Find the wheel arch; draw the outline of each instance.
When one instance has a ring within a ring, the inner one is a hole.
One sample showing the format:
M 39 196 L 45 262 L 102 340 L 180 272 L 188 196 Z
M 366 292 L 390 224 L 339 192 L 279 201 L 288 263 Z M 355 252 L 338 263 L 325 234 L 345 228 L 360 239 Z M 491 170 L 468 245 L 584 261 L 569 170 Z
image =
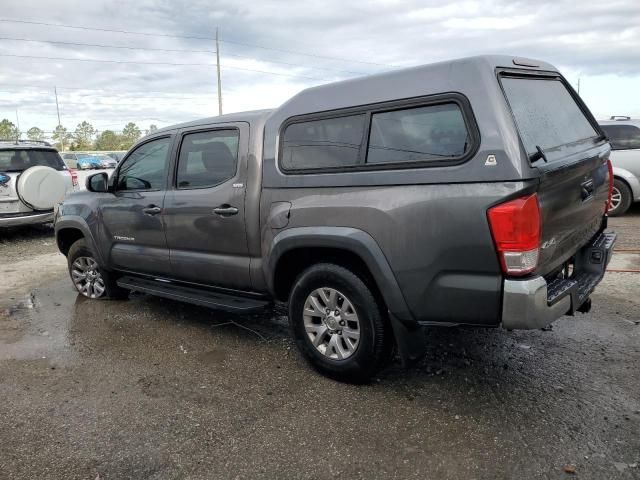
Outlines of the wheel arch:
M 303 270 L 316 263 L 335 263 L 346 267 L 361 275 L 384 301 L 386 308 L 397 318 L 406 321 L 414 321 L 397 281 L 383 252 L 373 238 L 364 231 L 348 227 L 295 227 L 280 232 L 273 240 L 264 265 L 268 288 L 277 299 L 286 300 L 296 278 Z
M 63 228 L 56 232 L 56 240 L 58 248 L 63 255 L 67 256 L 69 251 L 71 247 L 77 240 L 85 238 L 84 234 L 79 228 L 73 227 L 67 227 Z
M 56 242 L 60 252 L 66 256 L 73 243 L 79 239 L 84 238 L 88 245 L 96 255 L 99 265 L 103 267 L 107 266 L 105 263 L 88 226 L 84 220 L 80 217 L 74 216 L 66 216 L 55 221 L 55 232 Z

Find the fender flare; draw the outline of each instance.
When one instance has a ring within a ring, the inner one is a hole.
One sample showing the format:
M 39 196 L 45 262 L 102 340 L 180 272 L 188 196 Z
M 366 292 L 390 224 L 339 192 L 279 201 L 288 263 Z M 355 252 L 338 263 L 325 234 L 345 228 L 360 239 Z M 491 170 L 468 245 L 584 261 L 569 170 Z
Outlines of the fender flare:
M 72 229 L 79 230 L 83 235 L 85 240 L 98 258 L 96 259 L 101 267 L 105 267 L 106 265 L 102 256 L 100 249 L 98 249 L 93 235 L 87 223 L 82 217 L 74 215 L 66 215 L 55 220 L 55 226 L 54 226 L 56 242 L 60 250 L 60 244 L 58 238 L 58 234 L 61 230 L 68 229 Z
M 276 266 L 282 255 L 291 250 L 301 248 L 335 248 L 348 251 L 360 257 L 365 263 L 373 277 L 381 293 L 388 308 L 394 316 L 401 320 L 409 322 L 414 321 L 395 276 L 383 252 L 375 240 L 367 233 L 361 230 L 349 227 L 318 226 L 320 227 L 297 227 L 286 229 L 275 236 L 266 255 L 267 259 L 264 265 L 267 284 L 270 291 L 274 292 Z
M 408 307 L 396 278 L 383 252 L 375 240 L 367 232 L 349 227 L 325 227 L 296 227 L 285 230 L 275 236 L 266 255 L 266 261 L 263 268 L 269 291 L 274 292 L 276 266 L 283 254 L 293 249 L 301 248 L 325 247 L 342 249 L 358 255 L 365 263 L 373 277 L 383 297 L 389 313 L 389 318 L 400 357 L 404 366 L 408 366 L 425 355 L 427 347 L 426 330 L 416 322 Z

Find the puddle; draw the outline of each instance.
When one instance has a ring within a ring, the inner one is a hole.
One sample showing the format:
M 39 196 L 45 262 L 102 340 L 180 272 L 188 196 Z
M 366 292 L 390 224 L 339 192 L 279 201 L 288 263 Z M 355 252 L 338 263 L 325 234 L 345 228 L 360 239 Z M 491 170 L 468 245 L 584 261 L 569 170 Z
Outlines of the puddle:
M 68 325 L 75 292 L 69 287 L 67 278 L 52 282 L 42 288 L 34 289 L 22 296 L 16 295 L 14 300 L 10 300 L 0 307 L 0 360 L 24 360 L 43 359 L 64 351 L 67 345 Z

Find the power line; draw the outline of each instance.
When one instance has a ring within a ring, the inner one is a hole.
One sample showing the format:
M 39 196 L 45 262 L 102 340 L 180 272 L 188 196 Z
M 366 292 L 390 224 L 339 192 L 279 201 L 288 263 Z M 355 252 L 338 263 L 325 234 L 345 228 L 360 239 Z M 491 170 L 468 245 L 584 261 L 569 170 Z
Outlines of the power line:
M 305 53 L 293 50 L 283 49 L 252 44 L 227 40 L 220 40 L 221 43 L 225 43 L 239 45 L 248 47 L 281 52 L 298 55 L 302 55 L 316 58 L 343 61 L 341 62 L 357 63 L 394 68 L 398 67 L 394 65 L 365 61 L 360 61 L 337 57 L 328 56 L 316 54 Z
M 112 45 L 98 44 L 74 42 L 47 40 L 28 39 L 24 38 L 6 37 L 0 37 L 0 40 L 6 40 L 27 42 L 46 43 L 76 46 L 84 46 L 104 48 L 126 49 L 135 50 L 160 51 L 161 52 L 176 52 L 199 53 L 217 53 L 212 50 L 201 50 L 179 49 L 166 49 L 160 48 L 140 47 L 126 46 Z
M 31 39 L 11 37 L 0 37 L 0 40 L 20 41 L 24 42 L 45 43 L 65 45 L 93 47 L 122 49 L 167 52 L 198 53 L 216 54 L 216 50 L 200 50 L 178 49 L 169 49 L 112 45 L 60 41 Z M 284 62 L 275 60 L 269 60 L 257 59 L 251 56 L 229 53 L 225 53 L 226 56 L 247 59 L 267 63 L 278 64 L 317 70 L 323 70 L 332 71 L 350 74 L 365 75 L 365 72 L 354 71 L 339 69 L 328 67 L 321 67 L 311 66 L 288 62 Z
M 40 25 L 75 29 L 101 31 L 115 33 L 129 34 L 147 36 L 176 38 L 214 41 L 216 37 L 179 35 L 155 33 L 111 29 L 54 23 L 39 22 L 13 19 L 0 19 L 1 22 Z M 278 48 L 227 40 L 218 40 L 222 43 L 234 44 L 249 47 L 282 52 L 293 54 L 352 63 L 357 63 L 396 68 L 394 65 L 350 59 L 314 54 L 292 50 Z
M 97 59 L 57 57 L 25 55 L 9 54 L 1 53 L 0 56 L 10 57 L 40 59 L 55 60 L 88 62 L 107 63 L 128 64 L 151 65 L 161 65 L 184 66 L 216 66 L 212 63 L 183 63 L 161 62 L 150 62 L 128 61 Z
M 130 95 L 125 93 L 119 96 L 111 95 L 81 94 L 75 94 L 80 97 L 95 98 L 125 99 L 136 99 L 163 100 L 167 99 L 176 100 L 183 100 L 187 99 L 194 100 L 201 100 L 211 101 L 215 100 L 215 94 L 213 99 L 205 99 L 202 97 L 193 97 L 171 96 L 142 96 L 130 94 Z M 26 94 L 51 95 L 53 90 L 26 91 L 21 90 L 0 90 L 0 93 L 17 93 Z M 61 96 L 60 91 L 57 95 Z M 72 94 L 65 93 L 65 95 L 70 95 Z M 209 96 L 214 94 L 205 94 Z
M 162 91 L 146 90 L 138 92 L 135 91 L 125 92 L 124 93 L 120 90 L 102 89 L 104 88 L 99 89 L 73 86 L 75 87 L 57 85 L 57 89 L 89 91 L 112 92 L 116 94 L 124 95 L 128 94 L 149 93 L 180 93 L 173 91 Z M 0 83 L 3 86 L 14 86 L 24 88 L 42 88 L 49 89 L 45 93 L 50 93 L 54 86 L 48 85 L 44 85 Z M 175 96 L 171 98 L 196 99 L 201 99 L 202 96 L 215 96 L 215 94 L 207 93 L 203 93 L 198 97 L 189 97 Z M 156 97 L 139 97 L 142 98 L 158 98 Z
M 23 55 L 0 53 L 0 56 L 7 57 L 24 58 L 69 61 L 89 62 L 106 63 L 126 64 L 149 65 L 160 65 L 183 66 L 216 66 L 216 63 L 183 63 L 161 62 L 148 62 L 126 61 L 95 59 L 58 57 Z M 272 75 L 299 78 L 303 78 L 315 80 L 330 80 L 325 78 L 293 74 L 271 72 L 267 71 L 224 65 L 224 68 L 228 69 L 252 72 Z
M 293 63 L 278 61 L 257 59 L 253 57 L 248 56 L 229 53 L 225 52 L 224 55 L 229 56 L 240 58 L 248 59 L 262 62 L 267 63 L 280 64 L 290 66 L 306 68 L 308 69 L 333 71 L 343 73 L 353 74 L 360 75 L 367 75 L 367 73 L 363 72 L 345 70 L 328 67 L 316 67 Z M 220 40 L 221 44 L 224 40 Z
M 180 38 L 186 39 L 209 40 L 214 40 L 214 37 L 178 35 L 155 33 L 110 29 L 95 27 L 89 27 L 73 25 L 54 23 L 41 22 L 11 19 L 0 19 L 0 22 L 13 23 L 28 24 L 49 26 L 74 29 L 100 31 L 114 33 L 132 34 L 135 35 L 159 37 Z

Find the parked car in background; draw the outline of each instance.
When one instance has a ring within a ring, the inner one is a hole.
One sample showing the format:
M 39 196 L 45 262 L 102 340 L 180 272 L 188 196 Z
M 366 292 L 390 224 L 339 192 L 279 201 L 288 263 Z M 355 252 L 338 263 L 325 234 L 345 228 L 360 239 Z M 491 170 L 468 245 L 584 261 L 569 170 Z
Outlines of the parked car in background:
M 68 168 L 85 170 L 86 169 L 113 168 L 117 165 L 117 161 L 111 156 L 105 153 L 83 152 L 66 152 L 61 155 Z
M 612 147 L 611 158 L 614 174 L 614 184 L 611 209 L 609 213 L 612 216 L 622 215 L 628 210 L 632 203 L 640 201 L 640 120 L 634 120 L 627 116 L 613 116 L 608 120 L 599 122 L 601 127 L 609 139 Z
M 77 163 L 77 169 L 82 170 L 94 169 L 98 169 L 102 168 L 100 160 L 97 156 L 90 154 L 85 154 L 87 155 L 79 156 Z
M 74 172 L 70 172 L 62 160 L 56 149 L 45 142 L 25 141 L 0 141 L 0 227 L 7 227 L 52 222 L 54 215 L 54 207 L 62 201 L 67 193 L 75 189 L 77 185 L 77 177 Z
M 65 152 L 60 155 L 68 168 L 75 169 L 79 169 L 78 162 L 79 160 L 91 157 L 92 155 L 88 153 L 80 152 Z
M 128 152 L 124 151 L 114 151 L 112 152 L 104 152 L 105 154 L 110 156 L 118 162 L 123 159 L 125 155 Z
M 112 169 L 116 167 L 117 166 L 117 162 L 114 158 L 107 154 L 101 154 L 96 154 L 94 155 L 98 160 L 100 167 L 100 168 L 107 169 Z
M 290 327 L 300 350 L 314 367 L 335 378 L 364 381 L 385 364 L 395 346 L 404 362 L 417 359 L 428 347 L 425 326 L 461 326 L 541 329 L 561 316 L 590 311 L 592 292 L 603 277 L 617 237 L 605 231 L 613 177 L 606 137 L 576 92 L 554 66 L 540 61 L 502 56 L 482 56 L 389 72 L 306 89 L 277 109 L 223 115 L 157 130 L 134 145 L 110 177 L 105 171 L 88 177 L 87 190 L 70 196 L 59 209 L 55 224 L 58 249 L 67 256 L 70 278 L 80 294 L 93 299 L 122 296 L 131 290 L 236 312 L 255 311 L 275 300 L 288 301 Z

